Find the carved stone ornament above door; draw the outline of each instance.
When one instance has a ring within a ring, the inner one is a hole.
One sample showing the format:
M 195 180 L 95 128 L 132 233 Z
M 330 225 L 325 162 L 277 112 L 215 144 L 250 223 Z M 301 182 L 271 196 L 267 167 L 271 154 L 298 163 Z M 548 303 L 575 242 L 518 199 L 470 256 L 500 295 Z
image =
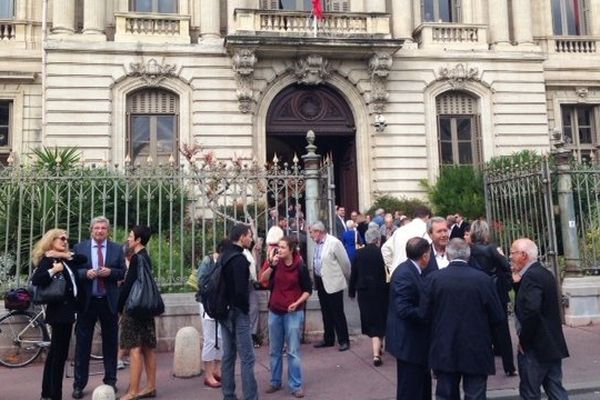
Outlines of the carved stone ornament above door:
M 142 62 L 138 63 L 130 63 L 128 75 L 135 77 L 140 77 L 148 87 L 158 87 L 162 81 L 168 77 L 175 76 L 177 67 L 176 64 L 161 64 L 153 58 L 151 58 L 145 63 Z
M 371 80 L 371 91 L 367 98 L 369 105 L 370 103 L 372 113 L 381 114 L 384 110 L 389 95 L 388 94 L 386 85 L 388 77 L 391 71 L 393 60 L 391 54 L 380 52 L 373 55 L 369 60 L 368 67 Z
M 298 79 L 298 83 L 310 85 L 317 85 L 322 83 L 330 77 L 331 73 L 331 67 L 328 60 L 323 56 L 316 54 L 311 54 L 299 59 L 297 59 L 292 67 L 293 72 Z
M 232 58 L 233 66 L 237 88 L 236 94 L 239 102 L 239 108 L 242 113 L 247 113 L 253 111 L 255 101 L 254 96 L 253 84 L 254 76 L 254 68 L 257 62 L 257 58 L 253 49 L 247 48 L 242 48 L 235 51 Z

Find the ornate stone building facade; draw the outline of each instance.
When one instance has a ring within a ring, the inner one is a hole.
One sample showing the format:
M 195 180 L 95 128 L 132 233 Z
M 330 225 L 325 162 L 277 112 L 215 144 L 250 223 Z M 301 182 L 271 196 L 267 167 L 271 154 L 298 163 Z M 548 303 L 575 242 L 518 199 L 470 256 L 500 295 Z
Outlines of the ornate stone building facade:
M 317 133 L 317 146 L 335 160 L 338 203 L 364 210 L 378 193 L 409 196 L 422 196 L 421 179 L 434 179 L 442 163 L 480 164 L 490 158 L 525 148 L 546 152 L 553 131 L 560 131 L 579 159 L 596 158 L 600 117 L 600 0 L 323 0 L 325 13 L 315 30 L 308 0 L 0 0 L 0 159 L 26 155 L 34 146 L 78 146 L 88 162 L 168 162 L 181 144 L 196 141 L 223 158 L 234 154 L 266 162 L 274 156 L 289 160 L 304 147 L 303 136 L 309 128 Z

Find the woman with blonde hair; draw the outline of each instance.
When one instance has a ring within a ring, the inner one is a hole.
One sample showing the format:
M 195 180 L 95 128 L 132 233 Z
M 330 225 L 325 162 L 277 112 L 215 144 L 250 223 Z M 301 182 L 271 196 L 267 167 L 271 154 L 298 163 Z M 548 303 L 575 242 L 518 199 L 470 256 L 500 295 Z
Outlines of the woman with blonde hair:
M 60 400 L 62 396 L 62 383 L 64 372 L 64 368 L 68 353 L 73 323 L 75 322 L 77 287 L 76 275 L 73 271 L 75 265 L 81 264 L 87 261 L 86 257 L 79 255 L 75 255 L 69 251 L 67 231 L 60 229 L 50 229 L 35 245 L 32 252 L 32 262 L 35 269 L 31 280 L 33 285 L 40 287 L 45 287 L 51 284 L 54 279 L 63 279 L 67 282 L 63 301 L 47 304 L 46 311 L 46 322 L 51 325 L 52 333 L 50 346 L 44 367 L 42 383 L 42 391 L 41 396 L 42 400 Z

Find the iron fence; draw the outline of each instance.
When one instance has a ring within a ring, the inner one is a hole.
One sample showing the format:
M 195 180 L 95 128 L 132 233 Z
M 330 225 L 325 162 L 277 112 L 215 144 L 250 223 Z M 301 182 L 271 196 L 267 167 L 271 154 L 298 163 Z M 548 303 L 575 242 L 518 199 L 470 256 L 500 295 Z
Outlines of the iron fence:
M 72 165 L 65 168 L 43 168 L 21 165 L 0 167 L 0 284 L 5 287 L 23 285 L 32 271 L 30 256 L 33 245 L 47 230 L 55 227 L 68 230 L 72 244 L 85 239 L 89 233 L 89 222 L 94 216 L 103 215 L 111 220 L 112 230 L 111 239 L 123 243 L 131 226 L 137 224 L 149 225 L 154 233 L 148 247 L 153 263 L 155 278 L 164 290 L 174 290 L 184 285 L 191 271 L 202 257 L 212 251 L 217 243 L 235 222 L 251 223 L 258 237 L 264 237 L 269 226 L 270 210 L 276 210 L 290 219 L 292 232 L 300 239 L 307 239 L 300 230 L 304 228 L 302 210 L 305 200 L 305 172 L 297 158 L 288 163 L 275 160 L 267 167 L 260 167 L 254 163 L 235 159 L 227 163 L 218 160 L 209 154 L 192 151 L 188 154 L 190 163 L 185 166 L 94 166 Z M 324 163 L 319 174 L 323 186 L 329 184 L 331 166 Z

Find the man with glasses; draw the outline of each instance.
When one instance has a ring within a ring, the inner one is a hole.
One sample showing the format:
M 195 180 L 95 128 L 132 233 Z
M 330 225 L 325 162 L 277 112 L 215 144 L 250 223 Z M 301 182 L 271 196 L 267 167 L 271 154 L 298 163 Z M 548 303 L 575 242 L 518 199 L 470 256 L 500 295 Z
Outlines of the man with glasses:
M 526 238 L 521 238 L 512 243 L 510 254 L 510 259 L 516 293 L 515 313 L 517 318 L 517 332 L 519 340 L 518 353 L 518 366 L 520 378 L 519 392 L 522 399 L 531 400 L 541 398 L 541 385 L 549 398 L 559 400 L 568 399 L 568 395 L 562 384 L 562 359 L 569 356 L 560 318 L 560 307 L 555 278 L 552 273 L 537 261 L 538 249 L 534 242 Z
M 117 305 L 119 294 L 117 282 L 124 279 L 125 270 L 125 261 L 121 245 L 108 240 L 110 229 L 110 223 L 106 217 L 100 216 L 91 220 L 91 238 L 79 243 L 74 247 L 75 253 L 85 255 L 88 261 L 77 269 L 80 287 L 79 306 L 76 328 L 76 341 L 73 392 L 72 397 L 76 399 L 83 399 L 83 391 L 88 382 L 89 374 L 89 365 L 94 327 L 99 319 L 101 327 L 102 347 L 104 370 L 104 383 L 113 387 L 116 393 L 118 338 L 118 322 Z

